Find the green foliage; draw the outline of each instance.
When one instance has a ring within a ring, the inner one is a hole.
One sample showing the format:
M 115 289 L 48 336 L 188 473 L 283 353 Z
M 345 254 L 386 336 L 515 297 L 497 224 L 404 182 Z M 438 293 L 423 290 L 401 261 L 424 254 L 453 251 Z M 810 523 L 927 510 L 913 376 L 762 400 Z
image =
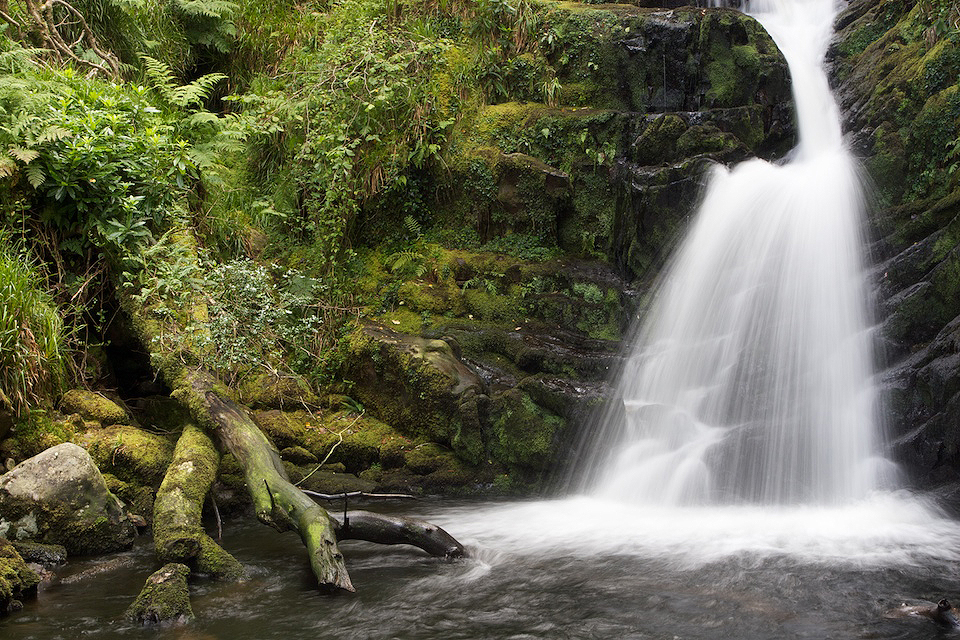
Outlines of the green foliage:
M 42 402 L 59 389 L 64 380 L 68 366 L 64 346 L 64 328 L 52 298 L 45 291 L 35 263 L 21 250 L 14 246 L 6 234 L 0 234 L 0 409 L 9 409 L 19 415 L 31 406 Z
M 113 85 L 80 77 L 68 70 L 53 77 L 27 73 L 0 77 L 0 147 L 8 151 L 0 160 L 0 177 L 5 179 L 7 188 L 0 198 L 0 205 L 10 212 L 22 198 L 30 209 L 62 235 L 61 248 L 78 253 L 86 251 L 91 241 L 117 259 L 148 245 L 166 217 L 188 190 L 188 177 L 197 170 L 188 153 L 190 145 L 175 136 L 168 117 L 150 102 L 145 89 Z
M 187 109 L 191 107 L 200 107 L 217 83 L 227 78 L 225 74 L 217 73 L 207 74 L 185 85 L 178 85 L 174 73 L 167 64 L 145 55 L 141 55 L 145 68 L 145 74 L 150 81 L 151 85 L 168 105 L 181 109 Z

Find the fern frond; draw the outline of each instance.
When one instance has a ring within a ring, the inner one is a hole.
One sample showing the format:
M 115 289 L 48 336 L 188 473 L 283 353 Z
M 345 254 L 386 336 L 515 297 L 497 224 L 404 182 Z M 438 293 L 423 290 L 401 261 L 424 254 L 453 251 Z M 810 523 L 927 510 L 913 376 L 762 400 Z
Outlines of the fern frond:
M 0 177 L 4 178 L 13 176 L 17 171 L 17 165 L 10 157 L 4 156 L 0 156 Z
M 404 219 L 404 225 L 409 233 L 415 238 L 419 238 L 422 234 L 421 226 L 417 220 L 411 215 L 407 215 Z
M 38 189 L 46 180 L 46 175 L 43 169 L 40 165 L 31 165 L 27 167 L 26 172 L 28 181 L 34 189 Z
M 192 114 L 184 119 L 184 123 L 191 127 L 195 127 L 210 123 L 218 123 L 220 119 L 216 114 L 205 111 L 199 111 Z
M 36 144 L 42 144 L 48 142 L 55 142 L 72 136 L 74 134 L 69 130 L 56 125 L 50 125 L 36 139 Z
M 211 73 L 203 76 L 186 85 L 179 86 L 173 89 L 171 101 L 174 105 L 184 108 L 194 105 L 199 106 L 218 82 L 228 77 L 224 74 L 220 73 Z
M 149 56 L 141 54 L 140 57 L 145 66 L 145 72 L 152 88 L 158 92 L 167 102 L 174 103 L 174 92 L 177 87 L 176 79 L 174 74 L 170 67 L 164 63 Z
M 239 9 L 239 4 L 227 0 L 179 0 L 176 4 L 177 8 L 186 15 L 191 16 L 203 16 L 213 18 L 231 18 Z
M 9 154 L 26 165 L 30 164 L 34 160 L 40 155 L 38 150 L 33 149 L 29 149 L 21 147 L 11 147 L 9 150 Z

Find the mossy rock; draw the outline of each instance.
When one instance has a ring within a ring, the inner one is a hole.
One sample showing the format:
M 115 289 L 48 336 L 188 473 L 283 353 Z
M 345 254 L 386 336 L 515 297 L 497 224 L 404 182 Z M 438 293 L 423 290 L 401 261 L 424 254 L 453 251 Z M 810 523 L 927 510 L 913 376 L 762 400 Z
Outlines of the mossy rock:
M 103 477 L 110 492 L 122 500 L 128 513 L 133 514 L 141 518 L 148 524 L 152 522 L 155 493 L 153 488 L 136 482 L 125 482 L 110 473 L 103 473 Z
M 108 491 L 105 481 L 87 452 L 73 443 L 63 443 L 23 462 L 12 471 L 0 477 L 0 534 L 20 539 L 29 537 L 44 543 L 64 545 L 71 554 L 97 554 L 129 548 L 137 533 L 118 499 Z
M 283 449 L 302 445 L 307 439 L 307 429 L 318 421 L 307 411 L 284 411 L 276 409 L 256 410 L 251 413 L 253 419 L 264 433 L 268 436 L 278 449 Z
M 91 431 L 81 435 L 78 439 L 80 444 L 86 448 L 102 471 L 111 473 L 121 480 L 155 488 L 159 486 L 172 459 L 174 444 L 166 437 L 131 426 L 116 425 L 102 430 Z
M 406 468 L 415 474 L 426 475 L 447 468 L 452 468 L 459 465 L 459 461 L 452 451 L 439 446 L 433 443 L 426 443 L 417 446 L 405 453 L 404 460 Z
M 17 541 L 15 540 L 10 542 L 25 562 L 38 564 L 47 569 L 65 564 L 67 560 L 67 549 L 62 545 L 54 545 L 25 541 Z
M 547 469 L 552 461 L 554 454 L 554 442 L 566 424 L 563 418 L 544 409 L 532 401 L 529 395 L 517 389 L 512 389 L 494 395 L 491 399 L 491 413 L 493 437 L 491 444 L 491 455 L 495 461 L 511 469 L 535 475 Z
M 55 419 L 48 413 L 44 411 L 34 411 L 22 418 L 15 424 L 8 437 L 0 443 L 0 455 L 4 458 L 12 458 L 16 461 L 22 461 L 32 457 L 50 448 L 73 440 L 76 436 L 78 424 L 83 425 L 82 420 L 64 419 Z
M 99 393 L 85 390 L 74 389 L 66 392 L 60 400 L 59 409 L 63 414 L 78 414 L 85 419 L 98 422 L 103 426 L 131 423 L 131 418 L 124 408 L 112 400 Z
M 320 404 L 320 400 L 306 379 L 292 374 L 286 375 L 278 375 L 268 372 L 254 372 L 243 377 L 239 384 L 240 397 L 244 404 L 255 409 L 285 409 L 289 410 L 300 409 L 306 405 L 312 407 Z
M 128 620 L 142 624 L 183 624 L 194 618 L 189 596 L 187 578 L 190 574 L 190 569 L 185 564 L 169 563 L 148 577 L 142 591 L 124 614 Z
M 34 571 L 29 568 L 11 543 L 4 538 L 0 537 L 0 613 L 8 611 L 12 608 L 17 608 L 18 599 L 30 595 L 35 595 L 40 578 Z
M 283 449 L 279 451 L 281 459 L 298 465 L 309 464 L 318 462 L 317 456 L 301 446 L 291 446 Z
M 354 491 L 371 492 L 378 488 L 375 483 L 353 474 L 323 469 L 317 470 L 315 465 L 300 466 L 285 462 L 284 466 L 292 482 L 304 489 L 326 494 L 335 494 Z M 337 507 L 336 503 L 329 503 L 328 508 L 333 509 Z
M 352 394 L 379 419 L 395 428 L 406 437 L 451 445 L 463 425 L 460 402 L 467 389 L 482 389 L 483 383 L 477 375 L 457 358 L 449 344 L 441 340 L 429 340 L 415 336 L 404 335 L 382 328 L 371 326 L 355 332 L 351 337 L 345 360 L 344 377 L 354 382 Z

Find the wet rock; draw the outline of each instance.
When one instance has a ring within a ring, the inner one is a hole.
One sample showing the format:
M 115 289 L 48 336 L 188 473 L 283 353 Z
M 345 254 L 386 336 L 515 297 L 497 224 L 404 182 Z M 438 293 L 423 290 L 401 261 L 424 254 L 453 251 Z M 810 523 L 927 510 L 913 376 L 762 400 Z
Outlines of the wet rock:
M 63 443 L 23 462 L 12 471 L 0 476 L 0 535 L 18 539 L 30 538 L 49 544 L 62 544 L 71 555 L 104 553 L 129 548 L 137 532 L 117 498 L 110 493 L 101 474 L 86 451 L 74 444 Z
M 66 548 L 62 545 L 52 545 L 23 541 L 14 541 L 10 542 L 16 550 L 25 561 L 38 564 L 47 569 L 62 565 L 67 561 L 67 553 Z
M 169 563 L 151 575 L 146 581 L 144 587 L 134 602 L 126 611 L 125 617 L 131 621 L 146 625 L 174 625 L 183 624 L 194 618 L 189 598 L 187 579 L 191 570 L 183 564 Z

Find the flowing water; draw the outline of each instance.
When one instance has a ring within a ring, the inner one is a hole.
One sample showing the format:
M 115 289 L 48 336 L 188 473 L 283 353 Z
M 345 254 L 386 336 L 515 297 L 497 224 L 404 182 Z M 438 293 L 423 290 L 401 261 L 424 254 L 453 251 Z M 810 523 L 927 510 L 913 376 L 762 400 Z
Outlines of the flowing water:
M 715 170 L 694 223 L 660 280 L 651 308 L 636 338 L 637 347 L 620 379 L 624 411 L 608 415 L 588 482 L 589 488 L 603 496 L 632 502 L 672 505 L 725 504 L 846 504 L 890 483 L 891 467 L 880 458 L 872 379 L 872 347 L 860 235 L 861 190 L 856 166 L 843 144 L 839 117 L 822 65 L 834 14 L 832 0 L 785 0 L 760 6 L 752 6 L 789 61 L 793 83 L 800 141 L 788 163 L 778 165 L 758 160 Z
M 870 321 L 860 248 L 860 195 L 856 167 L 843 146 L 838 115 L 821 65 L 835 9 L 829 0 L 795 0 L 753 8 L 788 57 L 795 86 L 801 142 L 788 163 L 775 165 L 756 160 L 714 173 L 701 210 L 661 283 L 620 385 L 623 409 L 609 415 L 579 496 L 560 500 L 513 503 L 432 504 L 415 509 L 469 545 L 471 559 L 445 564 L 411 549 L 344 544 L 357 595 L 334 597 L 318 595 L 298 538 L 249 523 L 229 526 L 224 546 L 248 566 L 248 580 L 236 586 L 201 582 L 191 588 L 198 621 L 182 629 L 139 629 L 119 621 L 123 611 L 155 566 L 147 541 L 129 553 L 104 561 L 75 561 L 22 612 L 0 621 L 0 637 L 10 640 L 64 638 L 514 638 L 935 638 L 946 634 L 927 619 L 887 616 L 903 601 L 960 596 L 960 527 L 921 497 L 897 489 L 892 465 L 884 461 L 871 373 Z

